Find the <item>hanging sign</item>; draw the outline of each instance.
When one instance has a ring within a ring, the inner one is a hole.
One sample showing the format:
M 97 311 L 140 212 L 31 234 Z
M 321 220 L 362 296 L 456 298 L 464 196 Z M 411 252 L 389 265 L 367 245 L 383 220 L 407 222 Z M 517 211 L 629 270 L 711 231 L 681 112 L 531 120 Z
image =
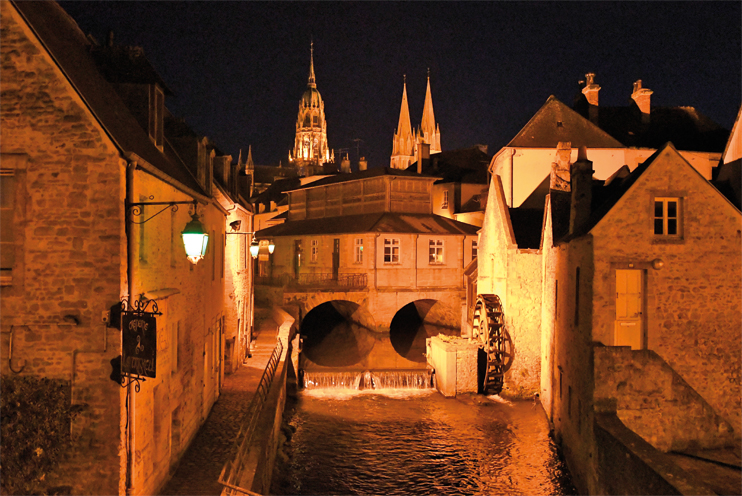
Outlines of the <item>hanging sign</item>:
M 157 350 L 156 329 L 156 317 L 152 314 L 139 314 L 126 312 L 122 317 L 123 346 L 122 363 L 122 373 L 127 374 L 156 378 L 156 354 Z
M 134 301 L 130 309 L 123 301 L 121 318 L 122 348 L 121 373 L 123 377 L 138 378 L 149 377 L 156 378 L 157 332 L 157 323 L 156 316 L 162 314 L 158 310 L 156 301 L 141 299 Z M 152 311 L 146 310 L 151 302 Z

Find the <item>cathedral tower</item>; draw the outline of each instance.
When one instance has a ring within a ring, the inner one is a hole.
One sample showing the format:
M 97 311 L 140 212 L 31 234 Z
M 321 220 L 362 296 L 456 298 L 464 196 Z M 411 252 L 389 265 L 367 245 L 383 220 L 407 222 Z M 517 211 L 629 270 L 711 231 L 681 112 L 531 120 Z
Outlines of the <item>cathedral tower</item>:
M 310 49 L 310 69 L 307 87 L 300 101 L 297 121 L 295 143 L 293 154 L 289 151 L 289 163 L 296 168 L 300 176 L 309 176 L 320 170 L 323 163 L 334 162 L 334 153 L 330 151 L 327 145 L 326 128 L 324 109 L 324 103 L 316 86 L 313 62 L 313 42 Z
M 404 82 L 402 101 L 398 126 L 393 139 L 393 146 L 390 167 L 400 169 L 405 169 L 411 164 L 417 161 L 418 149 L 418 143 L 428 144 L 430 153 L 441 153 L 439 125 L 435 121 L 430 84 L 429 71 L 428 72 L 427 88 L 421 124 L 417 131 L 411 129 L 408 103 L 406 89 L 406 77 Z

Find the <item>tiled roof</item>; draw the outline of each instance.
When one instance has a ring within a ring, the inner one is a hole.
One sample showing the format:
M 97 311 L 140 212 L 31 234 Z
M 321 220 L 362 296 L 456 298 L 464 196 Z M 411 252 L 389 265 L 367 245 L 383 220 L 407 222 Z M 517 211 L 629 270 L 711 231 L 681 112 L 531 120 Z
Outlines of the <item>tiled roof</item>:
M 375 168 L 364 171 L 349 173 L 342 173 L 334 175 L 306 184 L 299 189 L 304 189 L 319 186 L 363 179 L 382 176 L 413 177 L 425 177 L 418 174 L 414 171 L 395 169 L 387 167 Z
M 183 167 L 171 161 L 161 152 L 155 146 L 108 81 L 102 76 L 89 52 L 90 44 L 73 19 L 56 2 L 32 2 L 21 1 L 13 3 L 45 46 L 109 135 L 123 153 L 134 153 L 158 169 L 197 193 L 206 195 L 191 173 Z
M 382 233 L 461 235 L 472 235 L 477 233 L 479 227 L 467 224 L 443 217 L 431 214 L 374 213 L 347 216 L 291 221 L 259 231 L 256 236 L 260 238 L 266 237 L 312 235 L 343 234 L 375 232 Z
M 623 144 L 556 98 L 553 94 L 517 135 L 511 141 L 507 146 L 522 148 L 555 148 L 559 142 L 571 142 L 573 149 L 585 146 L 589 148 L 624 148 Z

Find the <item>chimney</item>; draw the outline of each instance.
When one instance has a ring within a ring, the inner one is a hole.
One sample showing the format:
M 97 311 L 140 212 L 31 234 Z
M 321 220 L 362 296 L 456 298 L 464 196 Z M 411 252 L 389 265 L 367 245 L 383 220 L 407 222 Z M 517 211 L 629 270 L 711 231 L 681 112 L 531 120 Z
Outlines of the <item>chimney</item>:
M 571 142 L 559 142 L 557 146 L 555 161 L 552 165 L 552 168 L 550 176 L 550 190 L 569 192 L 570 190 L 570 178 Z
M 589 117 L 590 121 L 597 125 L 598 121 L 599 95 L 600 86 L 595 83 L 595 73 L 589 73 L 585 75 L 586 79 L 586 84 L 582 90 L 583 93 L 589 105 Z
M 350 165 L 350 161 L 348 157 L 348 155 L 345 155 L 342 160 L 341 163 L 341 168 L 340 172 L 343 173 L 349 173 L 351 172 Z
M 367 159 L 366 161 L 365 157 L 360 157 L 359 162 L 359 171 L 363 171 L 367 170 Z
M 430 157 L 430 146 L 428 143 L 420 142 L 419 141 L 417 149 L 418 153 L 417 160 L 417 173 L 422 175 L 422 169 L 424 165 L 423 161 L 429 161 Z
M 585 227 L 590 217 L 591 212 L 593 163 L 587 159 L 587 150 L 584 146 L 579 149 L 577 161 L 572 165 L 570 182 L 571 192 L 571 201 L 569 231 L 570 234 L 577 232 Z
M 642 114 L 642 123 L 648 123 L 650 118 L 651 96 L 653 92 L 652 90 L 642 87 L 642 80 L 637 80 L 633 85 L 633 91 L 631 97 L 634 101 Z

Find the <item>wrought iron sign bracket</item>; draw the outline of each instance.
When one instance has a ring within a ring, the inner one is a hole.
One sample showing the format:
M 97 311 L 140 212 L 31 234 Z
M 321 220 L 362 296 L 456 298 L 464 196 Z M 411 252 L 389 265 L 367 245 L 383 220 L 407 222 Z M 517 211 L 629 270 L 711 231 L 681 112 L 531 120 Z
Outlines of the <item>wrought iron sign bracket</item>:
M 144 294 L 140 294 L 138 299 L 129 302 L 128 297 L 123 297 L 121 301 L 122 327 L 122 332 L 127 332 L 127 329 L 123 329 L 123 323 L 131 320 L 129 319 L 124 319 L 123 316 L 128 316 L 134 319 L 153 319 L 157 316 L 162 315 L 155 300 L 150 300 L 145 298 Z M 122 356 L 122 366 L 119 378 L 121 387 L 125 388 L 134 383 L 134 390 L 138 393 L 141 387 L 141 382 L 145 382 L 146 378 L 141 374 L 123 370 L 129 366 L 124 363 L 127 354 L 126 351 L 127 346 L 124 344 L 124 353 Z M 136 348 L 138 353 L 140 346 L 144 350 L 148 342 L 141 343 L 138 339 Z M 156 364 L 152 358 L 153 373 L 147 377 L 155 377 Z M 143 335 L 147 332 L 146 323 L 143 329 L 136 329 L 139 331 L 143 330 Z M 155 342 L 148 344 L 156 346 L 156 334 L 155 337 Z
M 143 224 L 170 208 L 174 212 L 178 211 L 178 205 L 193 205 L 195 211 L 197 207 L 198 201 L 194 199 L 195 200 L 189 201 L 152 202 L 130 202 L 125 199 L 125 209 L 127 216 L 129 216 L 131 223 L 139 225 Z M 149 217 L 139 222 L 133 220 L 133 216 L 139 216 L 143 215 L 143 207 L 148 206 L 164 206 L 165 207 Z M 154 199 L 154 196 L 149 196 L 150 200 Z

